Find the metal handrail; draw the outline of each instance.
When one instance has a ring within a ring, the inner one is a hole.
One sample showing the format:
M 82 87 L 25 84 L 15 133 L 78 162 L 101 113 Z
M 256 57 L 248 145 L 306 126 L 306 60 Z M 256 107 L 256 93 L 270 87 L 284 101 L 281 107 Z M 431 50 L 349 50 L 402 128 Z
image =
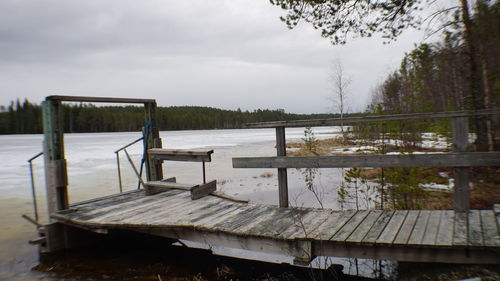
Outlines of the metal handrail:
M 114 152 L 116 155 L 117 162 L 118 174 L 119 187 L 120 193 L 123 192 L 122 182 L 121 175 L 120 162 L 119 157 L 119 153 L 120 151 L 124 151 L 128 154 L 126 150 L 126 148 L 127 148 L 144 139 L 144 137 L 141 137 L 120 148 Z M 135 169 L 135 166 L 132 167 Z
M 30 176 L 31 182 L 31 186 L 33 205 L 35 218 L 35 222 L 38 223 L 39 219 L 38 207 L 37 206 L 36 193 L 34 179 L 33 166 L 32 162 L 43 154 L 43 152 L 39 152 L 39 153 L 27 160 L 27 161 L 29 164 Z

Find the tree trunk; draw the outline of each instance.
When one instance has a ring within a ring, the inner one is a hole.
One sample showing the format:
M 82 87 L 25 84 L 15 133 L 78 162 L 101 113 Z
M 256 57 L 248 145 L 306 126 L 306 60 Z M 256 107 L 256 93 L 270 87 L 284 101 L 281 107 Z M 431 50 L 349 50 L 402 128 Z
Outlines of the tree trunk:
M 466 46 L 467 54 L 469 58 L 470 80 L 470 85 L 472 108 L 475 110 L 485 109 L 485 98 L 481 68 L 479 67 L 478 50 L 476 45 L 477 41 L 474 35 L 474 28 L 470 17 L 469 8 L 467 0 L 460 0 L 462 15 L 462 19 L 464 26 L 464 41 Z M 474 123 L 477 135 L 476 144 L 476 149 L 479 151 L 488 151 L 488 134 L 487 119 L 484 117 L 476 117 Z

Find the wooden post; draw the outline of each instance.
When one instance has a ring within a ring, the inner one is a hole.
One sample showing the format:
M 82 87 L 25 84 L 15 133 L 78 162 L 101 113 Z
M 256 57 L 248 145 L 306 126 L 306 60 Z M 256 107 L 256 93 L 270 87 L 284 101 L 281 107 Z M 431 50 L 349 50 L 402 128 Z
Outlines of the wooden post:
M 279 207 L 289 207 L 288 196 L 287 173 L 287 168 L 278 168 L 278 174 L 279 196 Z M 277 156 L 286 156 L 286 146 L 285 131 L 285 127 L 276 127 L 276 140 Z
M 469 167 L 462 167 L 460 168 L 457 167 L 453 168 L 454 174 L 454 208 L 456 212 L 467 212 L 470 207 L 469 199 L 470 195 L 469 188 Z M 453 141 L 453 152 L 466 152 L 468 148 L 468 121 L 466 117 L 456 117 L 452 119 Z
M 67 187 L 68 184 L 66 163 L 64 151 L 63 129 L 64 131 L 61 102 L 48 99 L 42 103 L 43 111 L 44 148 L 45 174 L 47 200 L 49 216 L 59 210 L 67 209 L 69 205 Z
M 145 141 L 146 151 L 152 148 L 161 148 L 162 145 L 157 124 L 156 109 L 156 102 L 149 102 L 144 104 L 145 106 L 145 118 L 146 122 L 150 122 L 151 126 L 150 130 L 148 130 Z M 154 181 L 163 179 L 162 163 L 158 161 L 149 156 L 148 153 L 145 153 L 145 162 L 147 181 Z

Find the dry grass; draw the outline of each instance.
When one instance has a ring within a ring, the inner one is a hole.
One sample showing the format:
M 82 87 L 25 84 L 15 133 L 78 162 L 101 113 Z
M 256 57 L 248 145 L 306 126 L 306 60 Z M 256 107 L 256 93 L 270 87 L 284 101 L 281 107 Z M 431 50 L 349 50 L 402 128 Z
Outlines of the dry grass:
M 331 154 L 333 148 L 346 148 L 351 146 L 346 144 L 342 138 L 329 138 L 325 139 L 316 140 L 316 150 L 313 152 L 307 149 L 306 144 L 301 142 L 289 143 L 287 145 L 287 149 L 294 149 L 292 150 L 287 150 L 287 155 L 292 156 L 322 156 Z
M 260 177 L 263 178 L 269 178 L 273 176 L 274 176 L 274 174 L 270 172 L 265 172 L 261 174 Z

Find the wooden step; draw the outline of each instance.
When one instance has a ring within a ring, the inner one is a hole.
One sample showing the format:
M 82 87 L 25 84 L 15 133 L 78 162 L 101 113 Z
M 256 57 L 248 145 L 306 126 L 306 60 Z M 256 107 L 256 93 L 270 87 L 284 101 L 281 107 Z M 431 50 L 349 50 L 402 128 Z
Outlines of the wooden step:
M 160 181 L 150 181 L 145 183 L 146 195 L 152 195 L 163 192 L 169 189 L 179 189 L 183 190 L 190 191 L 191 195 L 191 199 L 194 200 L 198 199 L 210 194 L 216 190 L 216 180 L 211 181 L 205 184 L 194 185 L 192 184 L 184 184 L 175 182 L 175 178 L 171 178 L 166 180 Z

